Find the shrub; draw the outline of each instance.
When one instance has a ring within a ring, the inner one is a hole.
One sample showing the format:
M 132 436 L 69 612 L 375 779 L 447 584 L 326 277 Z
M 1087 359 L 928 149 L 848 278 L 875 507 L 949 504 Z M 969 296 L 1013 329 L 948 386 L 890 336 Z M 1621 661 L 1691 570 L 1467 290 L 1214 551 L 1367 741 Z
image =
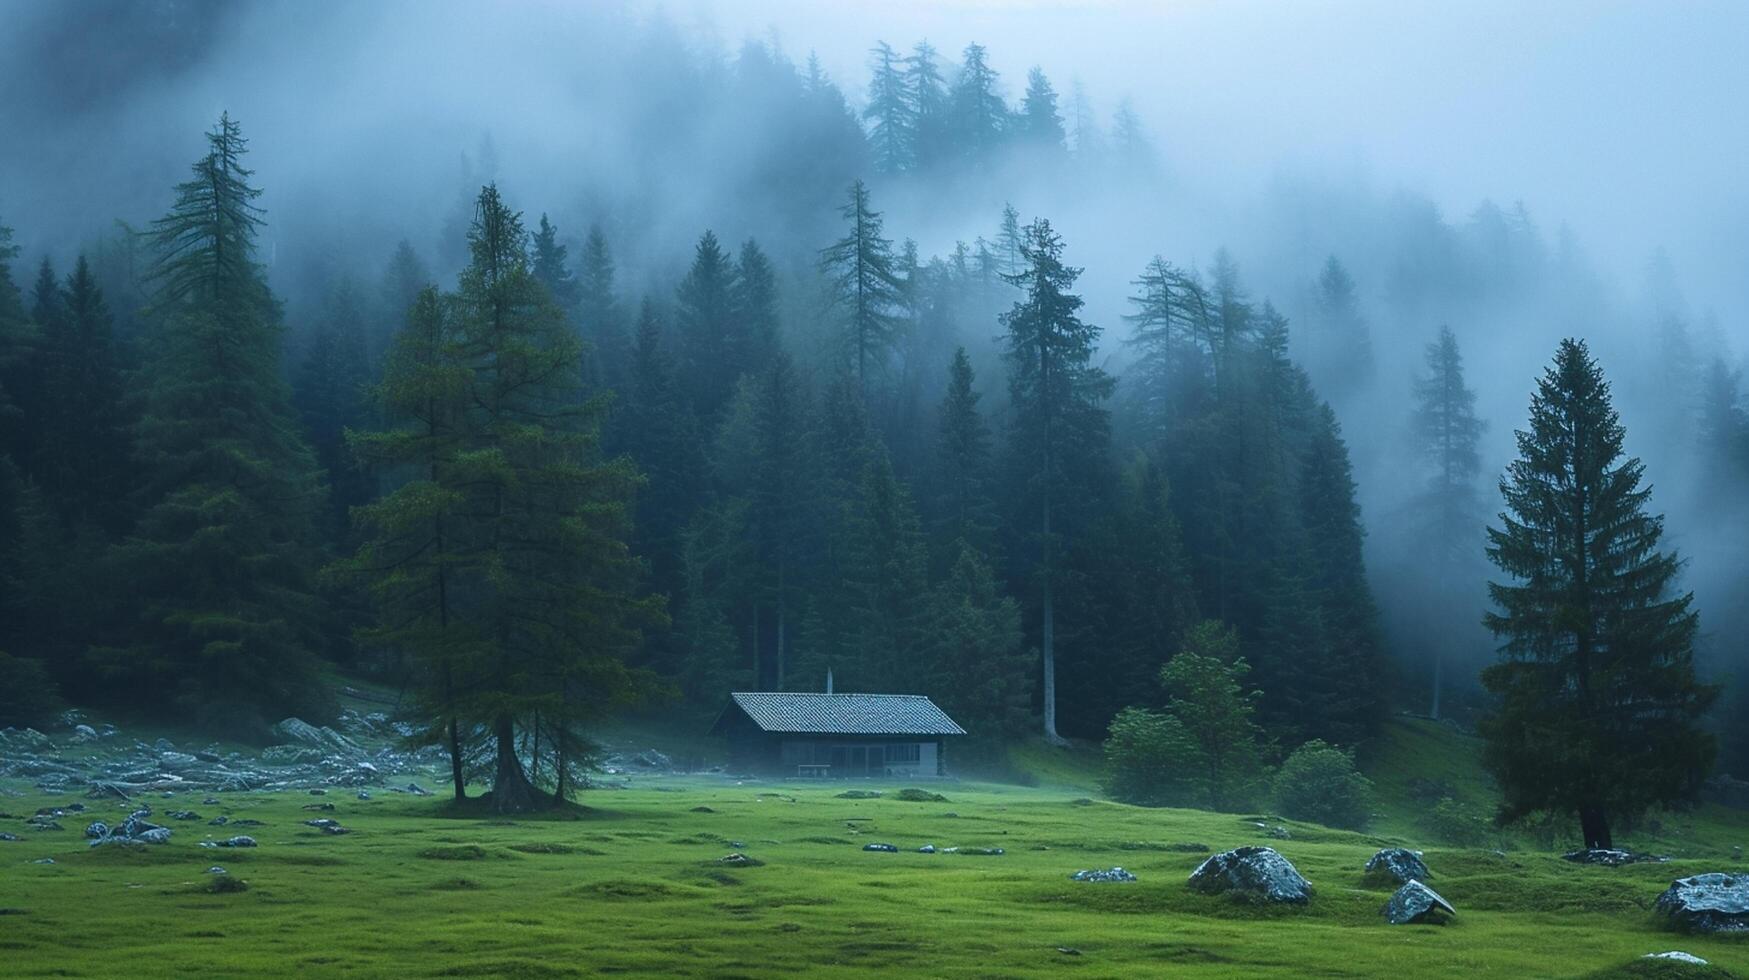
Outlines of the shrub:
M 1286 817 L 1350 829 L 1363 829 L 1368 821 L 1373 796 L 1371 781 L 1356 770 L 1351 753 L 1318 740 L 1312 740 L 1297 748 L 1282 765 L 1274 780 L 1276 807 Z
M 1192 773 L 1196 772 L 1199 755 L 1195 744 L 1176 717 L 1132 706 L 1119 712 L 1111 724 L 1105 747 L 1105 789 L 1113 798 L 1124 802 L 1148 806 L 1187 805 L 1196 801 L 1200 788 Z
M 1488 840 L 1490 827 L 1487 821 L 1469 807 L 1449 796 L 1442 799 L 1429 810 L 1424 822 L 1429 832 L 1437 839 L 1445 843 L 1461 846 L 1479 846 Z

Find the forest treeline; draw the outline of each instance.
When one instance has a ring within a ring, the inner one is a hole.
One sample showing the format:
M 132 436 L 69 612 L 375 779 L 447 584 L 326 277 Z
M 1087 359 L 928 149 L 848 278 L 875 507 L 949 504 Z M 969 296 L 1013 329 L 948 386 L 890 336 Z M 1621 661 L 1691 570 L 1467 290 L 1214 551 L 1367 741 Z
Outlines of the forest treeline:
M 807 173 L 767 175 L 812 209 L 798 227 L 823 229 L 816 239 L 724 241 L 703 228 L 674 278 L 627 277 L 620 244 L 606 227 L 560 228 L 533 202 L 477 182 L 432 255 L 403 240 L 373 264 L 336 274 L 292 326 L 258 250 L 264 216 L 237 123 L 221 119 L 168 214 L 101 238 L 63 270 L 44 257 L 32 276 L 0 230 L 0 641 L 14 718 L 40 718 L 61 700 L 125 705 L 249 735 L 287 714 L 323 717 L 330 663 L 405 684 L 456 765 L 488 768 L 509 796 L 565 791 L 601 717 L 635 705 L 678 703 L 703 711 L 737 688 L 862 690 L 929 693 L 988 746 L 1033 733 L 1101 739 L 1125 707 L 1170 704 L 1161 669 L 1217 623 L 1230 631 L 1268 753 L 1316 740 L 1351 749 L 1367 741 L 1399 692 L 1366 568 L 1355 474 L 1341 424 L 1313 380 L 1347 389 L 1376 370 L 1356 282 L 1335 257 L 1315 277 L 1304 325 L 1249 290 L 1237 259 L 1222 251 L 1206 270 L 1157 259 L 1136 270 L 1121 322 L 1086 320 L 1075 250 L 1044 215 L 990 214 L 988 234 L 932 256 L 887 222 L 870 178 L 958 181 L 1015 164 L 1073 181 L 1155 167 L 1153 147 L 1126 106 L 1104 132 L 1078 91 L 1064 104 L 1039 70 L 1011 108 L 978 45 L 949 67 L 925 44 L 903 55 L 879 45 L 861 111 L 810 63 L 754 59 L 741 81 L 782 88 L 795 103 Z M 1402 463 L 1424 484 L 1392 531 L 1413 554 L 1428 591 L 1426 647 L 1439 648 L 1444 624 L 1480 620 L 1463 590 L 1480 582 L 1489 512 L 1478 442 L 1485 430 L 1453 330 L 1435 337 L 1400 421 L 1417 453 Z M 1749 436 L 1731 372 L 1719 365 L 1700 408 L 1721 455 L 1749 469 Z M 1474 653 L 1464 650 L 1451 671 L 1474 678 Z

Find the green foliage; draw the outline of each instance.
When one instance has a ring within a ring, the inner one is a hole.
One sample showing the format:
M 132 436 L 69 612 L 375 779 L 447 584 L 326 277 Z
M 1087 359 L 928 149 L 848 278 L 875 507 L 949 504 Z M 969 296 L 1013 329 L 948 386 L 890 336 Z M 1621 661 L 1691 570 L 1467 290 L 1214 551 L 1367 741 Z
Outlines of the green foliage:
M 1013 599 L 1002 593 L 988 560 L 964 542 L 946 576 L 931 589 L 926 601 L 916 667 L 911 671 L 926 677 L 926 691 L 970 732 L 974 755 L 981 749 L 988 755 L 998 746 L 1021 737 L 1030 728 L 1032 685 L 1037 656 L 1025 648 L 1019 607 Z
M 1201 788 L 1198 777 L 1199 752 L 1194 740 L 1177 716 L 1131 706 L 1119 712 L 1112 722 L 1104 745 L 1106 764 L 1103 786 L 1107 793 L 1119 801 L 1148 806 L 1181 806 L 1194 801 Z
M 0 651 L 0 727 L 46 727 L 65 706 L 59 695 L 57 686 L 41 662 L 32 658 L 16 657 Z
M 883 237 L 882 213 L 873 210 L 866 186 L 859 178 L 849 188 L 849 201 L 839 210 L 848 228 L 845 236 L 821 252 L 821 272 L 830 280 L 833 301 L 843 319 L 845 361 L 861 389 L 868 391 L 871 372 L 883 372 L 902 325 L 898 313 L 903 304 L 902 284 L 896 272 L 891 240 Z
M 1352 753 L 1315 739 L 1300 746 L 1284 761 L 1273 780 L 1275 805 L 1285 817 L 1356 830 L 1364 829 L 1370 820 L 1373 801 L 1372 782 L 1356 770 Z
M 1498 610 L 1488 614 L 1486 624 L 1502 641 L 1500 662 L 1484 671 L 1483 682 L 1501 701 L 1499 712 L 1487 720 L 1485 760 L 1505 791 L 1501 817 L 1511 820 L 1542 812 L 1577 814 L 1588 847 L 1611 846 L 1611 821 L 1632 820 L 1651 806 L 1669 806 L 1693 799 L 1715 756 L 1715 739 L 1698 724 L 1718 690 L 1696 682 L 1692 649 L 1699 622 L 1689 594 L 1671 595 L 1681 565 L 1675 554 L 1658 550 L 1664 520 L 1646 512 L 1651 490 L 1641 485 L 1645 467 L 1637 458 L 1622 459 L 1625 431 L 1611 403 L 1609 386 L 1583 341 L 1565 340 L 1538 384 L 1527 429 L 1517 432 L 1518 455 L 1500 484 L 1507 508 L 1500 528 L 1489 527 L 1489 557 L 1509 578 L 1488 588 Z

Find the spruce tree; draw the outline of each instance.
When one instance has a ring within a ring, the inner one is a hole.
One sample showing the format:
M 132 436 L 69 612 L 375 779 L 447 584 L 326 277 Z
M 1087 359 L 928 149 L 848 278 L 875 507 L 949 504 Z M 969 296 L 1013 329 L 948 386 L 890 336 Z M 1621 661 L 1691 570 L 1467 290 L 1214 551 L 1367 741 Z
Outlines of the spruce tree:
M 1004 279 L 1025 293 L 1001 319 L 1005 331 L 1012 411 L 1010 447 L 1021 507 L 1017 516 L 1036 529 L 1028 552 L 1039 596 L 1044 730 L 1047 738 L 1059 742 L 1056 705 L 1054 567 L 1064 511 L 1089 504 L 1086 482 L 1103 470 L 1109 423 L 1101 402 L 1111 394 L 1113 379 L 1091 362 L 1100 329 L 1079 319 L 1082 298 L 1070 292 L 1082 270 L 1063 264 L 1063 241 L 1042 217 L 1028 227 L 1022 250 L 1025 269 Z
M 904 79 L 909 118 L 913 128 L 913 155 L 917 169 L 928 169 L 940 166 L 948 160 L 952 151 L 952 139 L 949 94 L 940 67 L 936 50 L 926 42 L 918 42 L 905 60 L 905 74 Z
M 345 430 L 366 422 L 365 388 L 369 382 L 363 310 L 355 283 L 344 278 L 331 290 L 312 334 L 296 380 L 294 398 L 317 462 L 327 477 L 330 506 L 329 533 L 338 536 L 347 526 L 349 509 L 368 500 L 372 485 L 355 465 L 345 446 Z
M 872 74 L 869 86 L 868 102 L 862 117 L 870 123 L 869 137 L 877 170 L 887 174 L 898 174 L 914 168 L 916 131 L 915 119 L 900 58 L 891 46 L 881 40 L 870 53 Z
M 1663 518 L 1646 512 L 1651 490 L 1643 485 L 1644 465 L 1622 453 L 1625 431 L 1611 402 L 1610 387 L 1583 341 L 1563 340 L 1531 403 L 1529 426 L 1517 433 L 1518 454 L 1500 483 L 1507 508 L 1489 534 L 1488 556 L 1508 578 L 1488 586 L 1496 608 L 1484 621 L 1502 642 L 1500 661 L 1483 672 L 1484 685 L 1501 699 L 1499 710 L 1484 723 L 1484 761 L 1503 789 L 1502 819 L 1540 813 L 1575 815 L 1589 848 L 1612 847 L 1612 827 L 1649 809 L 1693 799 L 1715 756 L 1715 740 L 1699 723 L 1718 691 L 1695 680 L 1692 646 L 1699 625 L 1690 594 L 1673 592 L 1681 564 L 1674 553 L 1659 550 Z
M 543 212 L 538 228 L 531 240 L 531 266 L 534 277 L 547 287 L 552 299 L 562 310 L 569 311 L 576 307 L 579 297 L 579 283 L 576 276 L 567 266 L 567 247 L 559 242 L 556 228 Z
M 733 370 L 737 333 L 734 315 L 734 269 L 728 253 L 722 248 L 713 232 L 706 231 L 697 243 L 693 264 L 677 290 L 676 316 L 681 355 L 681 376 L 702 424 L 712 427 L 729 397 L 739 375 Z
M 758 372 L 767 366 L 779 348 L 779 300 L 775 272 L 769 259 L 755 240 L 750 238 L 741 247 L 737 256 L 731 299 L 737 331 L 737 348 L 725 369 L 741 374 Z
M 637 501 L 634 539 L 637 553 L 649 559 L 651 587 L 657 594 L 680 596 L 683 584 L 683 539 L 688 520 L 703 491 L 706 466 L 692 415 L 675 381 L 675 369 L 654 304 L 646 298 L 641 313 L 621 409 L 616 420 L 620 443 L 637 463 L 647 482 Z
M 584 243 L 577 279 L 577 316 L 584 340 L 589 346 L 585 359 L 585 385 L 590 388 L 619 387 L 624 379 L 631 353 L 616 293 L 616 268 L 608 240 L 599 225 L 592 225 Z
M 1188 362 L 1198 327 L 1208 316 L 1207 300 L 1198 281 L 1157 255 L 1132 284 L 1140 291 L 1129 299 L 1135 310 L 1123 318 L 1132 325 L 1132 335 L 1125 341 L 1136 353 L 1136 361 L 1126 380 L 1134 393 L 1136 413 L 1145 444 L 1158 444 L 1170 430 L 1176 375 L 1193 369 Z
M 1425 624 L 1433 657 L 1431 715 L 1440 718 L 1445 661 L 1454 653 L 1452 640 L 1462 612 L 1453 605 L 1465 595 L 1459 585 L 1470 578 L 1482 538 L 1483 519 L 1477 488 L 1480 471 L 1479 441 L 1486 425 L 1475 416 L 1475 393 L 1466 384 L 1458 342 L 1449 327 L 1442 327 L 1438 339 L 1426 347 L 1426 374 L 1416 379 L 1412 433 L 1431 472 L 1424 490 L 1415 498 L 1417 551 L 1426 567 L 1433 616 Z M 1473 606 L 1463 610 L 1473 617 Z
M 1344 266 L 1335 256 L 1329 256 L 1317 279 L 1311 330 L 1306 331 L 1308 340 L 1307 367 L 1322 389 L 1343 394 L 1371 380 L 1374 370 L 1374 360 L 1369 327 L 1361 311 L 1356 285 Z
M 991 494 L 989 430 L 977 407 L 981 396 L 974 388 L 974 370 L 964 347 L 958 347 L 950 366 L 948 388 L 938 411 L 936 460 L 933 468 L 934 482 L 933 528 L 935 541 L 951 563 L 967 545 L 987 558 L 993 550 L 996 521 Z
M 1000 146 L 1007 127 L 1008 109 L 998 90 L 998 73 L 987 64 L 986 48 L 973 42 L 963 50 L 960 69 L 949 96 L 953 139 L 961 164 L 979 168 L 987 166 Z
M 396 336 L 407 323 L 413 305 L 423 291 L 434 281 L 427 267 L 409 242 L 403 238 L 397 245 L 384 269 L 379 286 L 379 311 L 366 338 L 373 378 L 380 376 Z
M 1034 67 L 1029 71 L 1027 88 L 1016 121 L 1018 138 L 1027 148 L 1049 160 L 1054 160 L 1064 154 L 1066 136 L 1062 119 L 1058 110 L 1058 95 L 1040 67 Z
M 958 542 L 946 574 L 929 592 L 923 611 L 920 651 L 915 665 L 895 682 L 902 685 L 919 677 L 925 690 L 970 732 L 974 755 L 998 756 L 1010 741 L 1024 738 L 1031 728 L 1032 677 L 1036 675 L 1036 654 L 1026 648 L 1019 605 L 1002 591 L 990 562 L 970 544 Z
M 866 398 L 871 373 L 884 369 L 902 322 L 899 316 L 903 298 L 902 283 L 896 271 L 891 241 L 882 236 L 882 215 L 871 208 L 867 188 L 859 178 L 850 186 L 849 201 L 839 210 L 848 226 L 846 236 L 821 252 L 821 269 L 830 279 L 835 304 L 843 318 L 844 348 L 855 379 Z
M 314 461 L 299 433 L 279 364 L 280 310 L 253 255 L 262 217 L 242 159 L 246 146 L 237 124 L 226 115 L 208 135 L 208 152 L 193 166 L 194 178 L 178 186 L 175 205 L 152 226 L 155 335 L 136 446 L 145 473 L 140 500 L 146 509 L 116 557 L 139 588 L 136 622 L 119 625 L 117 645 L 93 651 L 106 678 L 164 696 L 163 708 L 248 734 L 260 734 L 274 718 L 326 709 L 316 667 L 321 611 L 309 588 L 317 541 L 312 520 L 321 499 Z

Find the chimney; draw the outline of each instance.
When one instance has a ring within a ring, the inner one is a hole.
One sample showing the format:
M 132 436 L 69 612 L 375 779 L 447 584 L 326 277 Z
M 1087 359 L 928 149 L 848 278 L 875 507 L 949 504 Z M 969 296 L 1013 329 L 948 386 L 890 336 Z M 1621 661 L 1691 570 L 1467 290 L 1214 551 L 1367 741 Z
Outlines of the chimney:
M 825 691 L 826 694 L 833 694 L 833 676 L 831 668 L 829 667 L 826 674 Z

